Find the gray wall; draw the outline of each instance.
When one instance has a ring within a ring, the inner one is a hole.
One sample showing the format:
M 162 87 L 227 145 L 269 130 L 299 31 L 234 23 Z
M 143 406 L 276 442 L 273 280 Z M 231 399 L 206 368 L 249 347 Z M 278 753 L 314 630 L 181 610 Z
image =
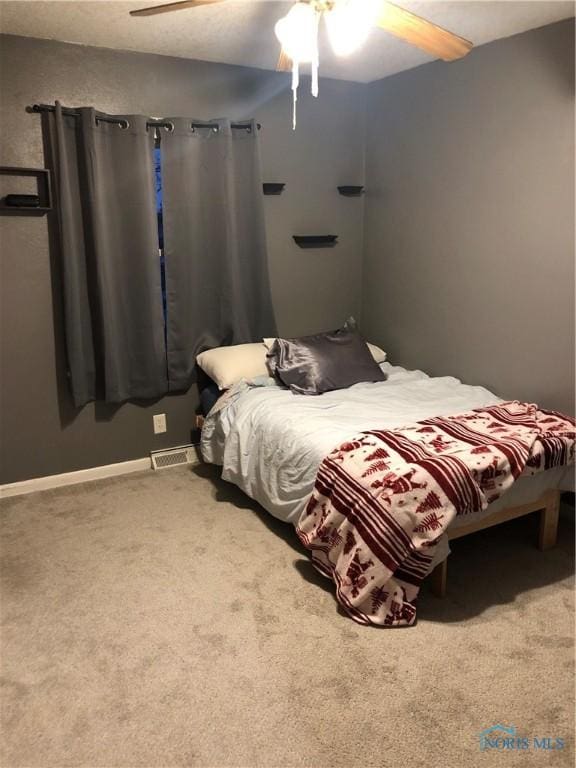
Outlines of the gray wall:
M 44 167 L 39 116 L 25 114 L 25 105 L 58 99 L 67 105 L 92 105 L 107 112 L 135 112 L 158 116 L 179 114 L 201 119 L 223 116 L 239 119 L 254 115 L 263 125 L 261 136 L 265 180 L 287 182 L 283 196 L 265 198 L 273 297 L 281 334 L 300 334 L 337 326 L 348 314 L 359 311 L 362 242 L 363 200 L 339 197 L 336 185 L 363 183 L 365 86 L 322 79 L 318 101 L 308 95 L 305 80 L 299 95 L 298 131 L 292 133 L 289 75 L 159 56 L 121 52 L 11 36 L 0 36 L 0 165 Z M 0 217 L 0 271 L 1 299 L 0 484 L 141 457 L 151 449 L 188 442 L 197 402 L 196 390 L 143 405 L 127 404 L 119 408 L 91 404 L 78 412 L 72 408 L 66 386 L 62 339 L 61 299 L 55 269 L 51 269 L 47 218 Z M 339 233 L 339 246 L 325 251 L 304 251 L 294 246 L 292 233 Z M 152 413 L 167 413 L 168 434 L 155 437 L 152 431 Z
M 453 374 L 468 382 L 484 384 L 502 396 L 540 402 L 545 406 L 574 413 L 574 21 L 566 21 L 477 48 L 464 60 L 451 64 L 433 63 L 370 85 L 368 92 L 366 170 L 365 260 L 362 329 L 389 352 L 391 358 L 434 374 Z
M 459 63 L 433 63 L 366 87 L 324 79 L 318 101 L 300 89 L 298 131 L 292 132 L 287 76 L 234 67 L 0 35 L 0 165 L 43 166 L 40 119 L 24 112 L 26 104 L 59 100 L 68 105 L 92 105 L 109 112 L 140 112 L 153 115 L 187 114 L 201 119 L 225 115 L 238 119 L 255 115 L 261 122 L 265 180 L 287 182 L 283 196 L 265 198 L 273 295 L 281 334 L 300 334 L 335 326 L 348 314 L 359 311 L 361 293 L 363 330 L 400 363 L 486 385 L 503 396 L 538 401 L 547 406 L 574 412 L 574 143 L 573 23 L 564 22 L 481 47 Z M 0 483 L 141 457 L 151 449 L 188 442 L 197 402 L 195 391 L 142 405 L 128 404 L 116 408 L 93 404 L 77 412 L 72 408 L 66 387 L 60 297 L 56 268 L 51 266 L 46 218 L 0 217 L 0 366 Z M 338 232 L 341 245 L 328 251 L 301 251 L 291 242 L 292 233 Z M 334 190 L 339 183 L 362 183 L 366 148 L 366 200 L 339 197 Z M 154 437 L 151 414 L 167 413 L 168 434 Z M 366 90 L 370 106 L 365 136 L 364 113 Z M 364 283 L 362 279 L 363 223 L 365 230 Z

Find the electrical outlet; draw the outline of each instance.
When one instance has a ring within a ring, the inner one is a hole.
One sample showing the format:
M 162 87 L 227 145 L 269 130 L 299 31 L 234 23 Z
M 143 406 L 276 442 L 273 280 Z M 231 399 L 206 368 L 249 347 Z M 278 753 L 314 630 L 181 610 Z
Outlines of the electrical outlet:
M 167 431 L 166 420 L 166 414 L 162 413 L 153 415 L 153 425 L 155 434 L 165 433 Z

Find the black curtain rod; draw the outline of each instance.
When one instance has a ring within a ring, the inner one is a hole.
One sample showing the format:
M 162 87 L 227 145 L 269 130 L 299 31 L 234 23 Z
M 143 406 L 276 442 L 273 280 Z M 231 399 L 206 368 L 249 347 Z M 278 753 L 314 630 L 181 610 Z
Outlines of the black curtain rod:
M 123 118 L 116 118 L 108 116 L 96 115 L 96 121 L 117 124 L 125 128 L 129 127 L 129 122 Z M 55 112 L 55 106 L 42 104 L 34 104 L 25 108 L 28 113 Z M 147 127 L 163 127 L 173 131 L 174 125 L 170 121 L 156 120 L 147 121 Z M 207 122 L 192 122 L 190 128 L 211 128 L 214 130 L 220 130 L 216 124 Z M 240 129 L 247 130 L 251 127 L 249 123 L 231 123 L 232 129 Z M 63 114 L 78 117 L 79 113 L 72 109 L 62 108 Z M 261 124 L 257 123 L 257 129 L 261 130 Z

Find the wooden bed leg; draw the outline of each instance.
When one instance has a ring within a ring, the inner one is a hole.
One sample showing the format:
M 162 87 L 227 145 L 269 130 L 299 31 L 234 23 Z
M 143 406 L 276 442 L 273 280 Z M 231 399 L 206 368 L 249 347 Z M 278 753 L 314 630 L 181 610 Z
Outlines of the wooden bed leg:
M 446 596 L 447 584 L 447 558 L 443 562 L 436 566 L 436 568 L 431 572 L 430 580 L 432 593 L 439 598 L 443 598 Z
M 560 494 L 558 490 L 549 491 L 547 505 L 541 512 L 539 533 L 538 548 L 543 551 L 552 547 L 556 544 L 559 514 Z

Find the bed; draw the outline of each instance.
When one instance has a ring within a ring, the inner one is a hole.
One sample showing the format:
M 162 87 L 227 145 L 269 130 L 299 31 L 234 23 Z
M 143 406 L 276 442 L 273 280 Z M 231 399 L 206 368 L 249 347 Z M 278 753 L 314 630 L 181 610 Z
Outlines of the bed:
M 325 393 L 320 397 L 302 397 L 266 378 L 242 383 L 222 396 L 206 417 L 202 431 L 201 448 L 204 460 L 221 466 L 223 479 L 238 486 L 273 516 L 297 527 L 310 502 L 320 466 L 331 451 L 360 433 L 374 429 L 393 430 L 429 419 L 498 406 L 503 401 L 484 387 L 466 385 L 454 377 L 431 377 L 421 371 L 411 371 L 384 361 L 380 367 L 386 377 L 386 381 L 357 384 L 349 388 Z M 565 465 L 552 468 L 530 477 L 519 477 L 505 494 L 482 511 L 455 517 L 434 551 L 432 580 L 437 594 L 443 594 L 446 588 L 446 564 L 450 539 L 539 509 L 543 510 L 540 543 L 543 549 L 554 544 L 557 519 L 559 491 L 575 489 L 572 466 Z

